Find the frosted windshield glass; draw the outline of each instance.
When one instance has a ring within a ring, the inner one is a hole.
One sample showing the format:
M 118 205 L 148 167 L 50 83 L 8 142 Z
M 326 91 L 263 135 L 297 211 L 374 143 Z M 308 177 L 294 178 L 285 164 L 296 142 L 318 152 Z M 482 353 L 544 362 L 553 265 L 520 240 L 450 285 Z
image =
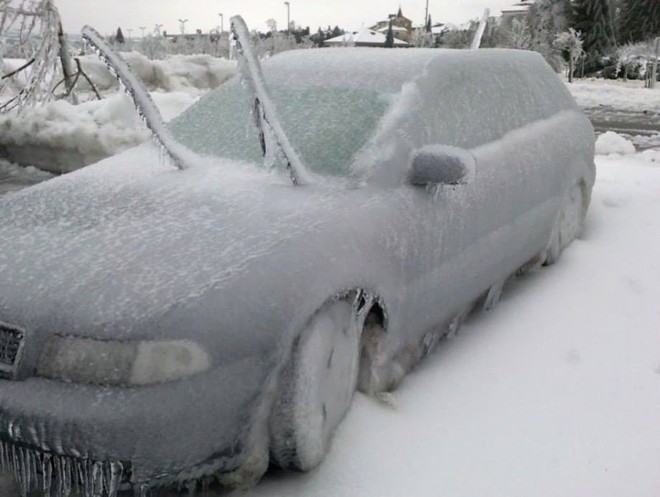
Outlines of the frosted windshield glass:
M 391 100 L 387 96 L 360 88 L 328 87 L 286 88 L 279 85 L 269 88 L 280 119 L 289 138 L 311 170 L 320 174 L 338 176 L 348 175 L 353 158 L 374 133 Z M 258 136 L 250 114 L 244 90 L 236 78 L 204 98 L 172 123 L 172 132 L 178 140 L 198 153 L 251 162 L 261 163 L 263 159 Z

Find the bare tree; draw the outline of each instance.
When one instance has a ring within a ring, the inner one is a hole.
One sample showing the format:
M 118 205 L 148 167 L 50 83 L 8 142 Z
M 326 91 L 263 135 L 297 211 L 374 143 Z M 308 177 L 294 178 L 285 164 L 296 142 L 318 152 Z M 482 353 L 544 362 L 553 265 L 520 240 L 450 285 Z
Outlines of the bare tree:
M 582 46 L 583 42 L 582 37 L 580 32 L 570 27 L 568 31 L 561 33 L 556 36 L 554 44 L 555 48 L 561 51 L 568 60 L 569 65 L 568 72 L 568 76 L 569 82 L 573 83 L 573 78 L 575 63 L 578 57 L 582 56 L 583 50 Z

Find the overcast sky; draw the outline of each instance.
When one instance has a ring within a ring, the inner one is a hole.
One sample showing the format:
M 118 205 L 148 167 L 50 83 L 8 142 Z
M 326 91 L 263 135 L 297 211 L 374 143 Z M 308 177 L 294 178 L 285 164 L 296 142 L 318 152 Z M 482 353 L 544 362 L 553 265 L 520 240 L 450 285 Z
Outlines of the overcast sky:
M 90 24 L 103 33 L 111 33 L 120 25 L 126 36 L 128 29 L 132 29 L 132 37 L 141 34 L 140 26 L 144 26 L 147 33 L 153 31 L 155 24 L 162 24 L 167 32 L 179 32 L 179 19 L 189 19 L 185 30 L 192 33 L 196 29 L 209 30 L 221 25 L 219 13 L 223 14 L 225 31 L 229 26 L 229 17 L 238 14 L 243 16 L 251 29 L 266 31 L 266 20 L 275 19 L 279 29 L 285 29 L 287 10 L 283 0 L 54 0 L 61 13 L 65 29 L 70 32 L 79 32 L 83 24 Z M 404 15 L 412 20 L 415 26 L 424 23 L 426 0 L 417 0 L 376 2 L 368 0 L 290 0 L 290 19 L 303 27 L 308 26 L 314 31 L 320 26 L 337 25 L 346 29 L 359 29 L 363 25 L 367 27 L 397 11 L 400 4 Z M 429 0 L 429 9 L 434 23 L 439 22 L 460 24 L 472 18 L 479 17 L 487 6 L 493 14 L 499 15 L 501 9 L 514 4 L 516 0 Z

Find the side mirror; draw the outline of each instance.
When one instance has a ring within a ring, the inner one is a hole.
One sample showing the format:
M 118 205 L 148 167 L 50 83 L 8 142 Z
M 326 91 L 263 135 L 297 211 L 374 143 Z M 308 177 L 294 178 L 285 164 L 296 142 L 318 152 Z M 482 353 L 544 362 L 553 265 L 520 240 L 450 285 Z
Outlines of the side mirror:
M 440 145 L 431 145 L 419 149 L 414 152 L 409 177 L 409 182 L 414 185 L 426 186 L 434 184 L 443 185 L 456 185 L 465 184 L 473 179 L 476 169 L 476 159 L 470 151 L 455 147 Z

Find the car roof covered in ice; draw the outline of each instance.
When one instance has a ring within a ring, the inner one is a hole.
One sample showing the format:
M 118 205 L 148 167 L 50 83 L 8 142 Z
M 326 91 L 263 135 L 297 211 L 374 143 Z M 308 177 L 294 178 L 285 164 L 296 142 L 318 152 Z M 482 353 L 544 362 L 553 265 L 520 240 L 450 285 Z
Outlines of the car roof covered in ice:
M 286 84 L 296 87 L 322 86 L 364 87 L 383 92 L 398 92 L 405 82 L 414 80 L 424 74 L 425 69 L 434 61 L 454 66 L 458 63 L 481 66 L 484 70 L 484 77 L 492 76 L 492 71 L 500 71 L 510 69 L 511 64 L 538 67 L 545 64 L 538 54 L 526 51 L 503 49 L 460 50 L 452 49 L 405 49 L 359 48 L 354 47 L 288 51 L 281 53 L 266 61 L 262 66 L 267 84 L 272 85 Z

